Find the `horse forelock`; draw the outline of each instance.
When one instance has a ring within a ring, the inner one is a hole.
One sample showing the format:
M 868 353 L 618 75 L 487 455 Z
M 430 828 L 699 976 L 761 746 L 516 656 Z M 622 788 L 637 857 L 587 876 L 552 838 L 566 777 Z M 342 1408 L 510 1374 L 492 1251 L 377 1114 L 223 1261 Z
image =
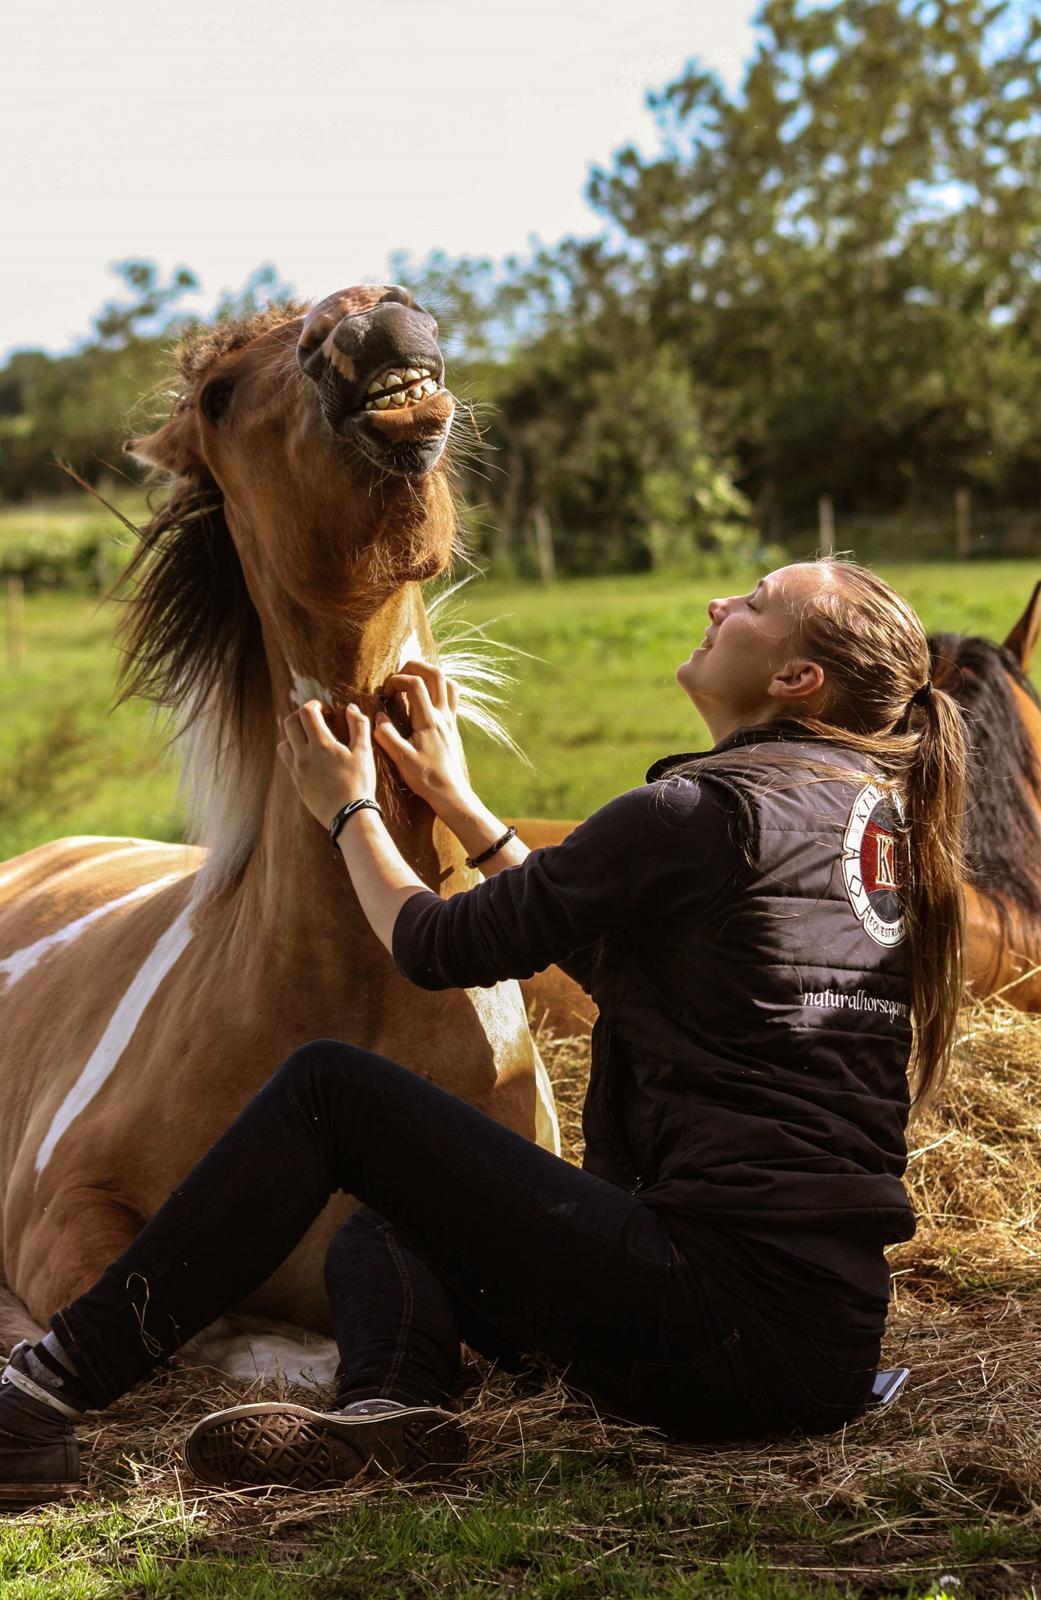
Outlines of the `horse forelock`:
M 245 317 L 223 319 L 211 325 L 190 328 L 181 338 L 175 350 L 175 359 L 181 387 L 181 404 L 190 403 L 202 379 L 214 364 L 223 357 L 282 327 L 287 327 L 301 319 L 309 307 L 303 302 L 283 302 L 266 307 Z
M 984 638 L 951 634 L 933 634 L 929 639 L 934 681 L 957 701 L 964 714 L 968 747 L 964 832 L 969 882 L 982 893 L 1031 916 L 1041 918 L 1041 756 L 1017 704 L 1016 689 L 1041 709 L 1038 695 L 1013 654 L 1004 647 Z

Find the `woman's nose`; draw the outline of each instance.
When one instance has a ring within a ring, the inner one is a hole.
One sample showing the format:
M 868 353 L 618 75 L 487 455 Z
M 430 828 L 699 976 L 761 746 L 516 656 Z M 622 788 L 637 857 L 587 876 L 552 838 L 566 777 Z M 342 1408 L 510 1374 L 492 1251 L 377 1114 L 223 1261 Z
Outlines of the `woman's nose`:
M 708 602 L 708 613 L 713 624 L 717 624 L 725 613 L 726 601 L 721 598 L 714 598 Z

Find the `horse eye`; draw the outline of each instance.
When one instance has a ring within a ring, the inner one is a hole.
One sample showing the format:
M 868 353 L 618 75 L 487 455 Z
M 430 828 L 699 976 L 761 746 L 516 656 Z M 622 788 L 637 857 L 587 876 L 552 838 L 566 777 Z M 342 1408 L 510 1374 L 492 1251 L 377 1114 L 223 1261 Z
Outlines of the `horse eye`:
M 212 382 L 204 389 L 199 402 L 201 410 L 211 424 L 217 424 L 226 411 L 233 391 L 233 382 L 227 378 Z

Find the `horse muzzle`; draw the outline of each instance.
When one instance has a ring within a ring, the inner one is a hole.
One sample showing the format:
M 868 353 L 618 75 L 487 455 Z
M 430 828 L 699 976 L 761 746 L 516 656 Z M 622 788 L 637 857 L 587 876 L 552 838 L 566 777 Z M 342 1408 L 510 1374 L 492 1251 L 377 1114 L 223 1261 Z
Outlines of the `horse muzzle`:
M 444 371 L 434 319 L 401 287 L 356 286 L 320 301 L 305 320 L 296 351 L 300 368 L 316 385 L 327 425 L 377 468 L 410 477 L 425 475 L 436 466 L 447 441 L 456 405 L 443 384 Z

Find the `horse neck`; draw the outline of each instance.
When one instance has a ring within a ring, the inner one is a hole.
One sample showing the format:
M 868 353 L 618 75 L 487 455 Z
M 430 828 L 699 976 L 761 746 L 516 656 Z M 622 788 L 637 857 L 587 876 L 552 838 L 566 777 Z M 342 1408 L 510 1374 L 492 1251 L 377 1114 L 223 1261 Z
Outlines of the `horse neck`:
M 223 910 L 252 936 L 260 929 L 271 928 L 282 946 L 309 952 L 312 962 L 325 947 L 338 973 L 342 970 L 344 936 L 350 938 L 354 961 L 360 949 L 379 954 L 338 851 L 330 844 L 325 827 L 303 805 L 282 762 L 274 760 L 258 836 L 237 886 L 223 900 Z M 314 697 L 339 707 L 352 700 L 371 717 L 380 706 L 379 691 L 387 676 L 409 657 L 435 658 L 436 650 L 418 586 L 411 583 L 381 602 L 363 619 L 306 618 L 306 625 L 294 625 L 292 618 L 262 619 L 275 720 L 269 734 L 274 745 L 282 738 L 281 721 L 306 700 Z M 407 862 L 433 888 L 449 875 L 458 883 L 464 870 L 462 846 L 434 818 L 428 807 L 403 789 L 386 759 L 377 754 L 377 791 L 387 827 Z

